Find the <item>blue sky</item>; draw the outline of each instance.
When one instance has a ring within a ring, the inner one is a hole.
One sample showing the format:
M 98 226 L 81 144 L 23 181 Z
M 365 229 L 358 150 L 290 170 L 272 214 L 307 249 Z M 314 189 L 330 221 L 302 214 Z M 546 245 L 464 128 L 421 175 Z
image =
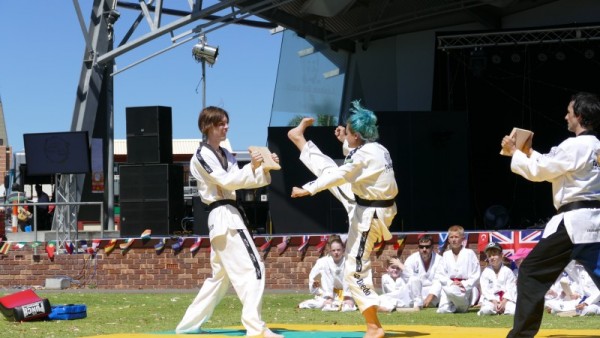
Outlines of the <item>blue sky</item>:
M 24 150 L 22 134 L 64 131 L 70 130 L 85 43 L 72 1 L 0 1 L 0 91 L 8 134 L 8 142 L 15 152 Z M 281 34 L 272 35 L 269 30 L 237 25 L 227 25 L 207 34 L 208 44 L 219 47 L 219 55 L 214 67 L 206 67 L 206 87 L 207 105 L 223 106 L 230 114 L 229 138 L 234 150 L 246 150 L 249 145 L 265 145 L 266 141 L 281 46 Z M 197 117 L 202 106 L 201 65 L 193 59 L 191 51 L 196 39 L 168 51 L 115 75 L 114 111 L 115 139 L 126 139 L 125 107 L 159 105 L 172 107 L 173 139 L 201 138 L 197 127 Z M 117 69 L 122 69 L 169 46 L 170 37 L 166 35 L 157 40 L 132 50 L 116 59 Z M 121 16 L 116 25 L 116 43 L 120 42 L 136 16 L 138 11 L 119 9 Z M 86 23 L 91 12 L 91 0 L 79 1 Z M 143 20 L 132 39 L 149 32 L 148 23 Z M 165 8 L 178 4 L 178 9 L 187 10 L 187 1 L 166 1 Z M 204 21 L 197 21 L 190 26 L 176 30 L 177 35 Z M 163 25 L 179 18 L 165 15 Z M 217 1 L 204 1 L 205 7 Z

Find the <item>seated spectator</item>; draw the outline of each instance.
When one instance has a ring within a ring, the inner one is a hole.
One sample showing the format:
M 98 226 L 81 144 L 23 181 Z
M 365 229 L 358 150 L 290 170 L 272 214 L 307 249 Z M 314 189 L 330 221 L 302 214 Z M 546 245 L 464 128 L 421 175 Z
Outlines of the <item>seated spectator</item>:
M 488 266 L 482 271 L 480 279 L 481 297 L 480 303 L 481 307 L 477 314 L 480 315 L 494 315 L 499 314 L 514 315 L 516 302 L 516 278 L 513 272 L 503 264 L 503 249 L 498 243 L 490 242 L 484 250 L 487 257 Z
M 436 307 L 439 301 L 441 289 L 440 282 L 435 280 L 435 272 L 441 261 L 441 256 L 434 252 L 433 241 L 431 235 L 424 235 L 419 237 L 418 242 L 418 252 L 413 253 L 404 261 L 403 278 L 409 286 L 410 292 L 413 298 L 412 300 L 413 306 L 417 309 L 425 307 Z
M 299 308 L 306 309 L 320 309 L 323 311 L 340 311 L 344 312 L 357 310 L 349 289 L 344 280 L 345 250 L 345 246 L 339 236 L 331 236 L 329 242 L 329 251 L 328 255 L 318 259 L 309 274 L 309 291 L 316 296 L 312 299 L 304 301 L 299 304 Z
M 555 284 L 560 285 L 559 291 L 554 291 L 555 297 L 546 300 L 545 304 L 547 312 L 561 316 L 592 315 L 600 314 L 599 299 L 600 301 L 600 292 L 595 284 L 583 266 L 576 261 L 571 261 Z
M 469 307 L 473 304 L 473 300 L 479 297 L 474 297 L 481 272 L 481 270 L 478 256 L 473 250 L 463 247 L 463 241 L 465 240 L 464 227 L 457 225 L 449 227 L 447 241 L 449 249 L 443 253 L 441 263 L 438 269 L 436 269 L 436 279 L 441 285 L 442 289 L 437 313 L 463 313 L 468 311 Z
M 404 267 L 397 256 L 387 260 L 386 269 L 386 273 L 382 275 L 381 281 L 382 285 L 382 294 L 379 295 L 379 306 L 378 311 L 385 312 L 389 312 L 406 308 L 413 308 L 413 303 L 409 288 L 402 277 Z

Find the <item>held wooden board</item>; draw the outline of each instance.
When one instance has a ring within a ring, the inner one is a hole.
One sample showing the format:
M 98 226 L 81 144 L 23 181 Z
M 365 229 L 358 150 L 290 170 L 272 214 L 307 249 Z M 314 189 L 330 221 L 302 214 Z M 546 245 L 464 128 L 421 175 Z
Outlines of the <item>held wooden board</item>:
M 251 152 L 256 151 L 260 152 L 263 158 L 263 162 L 262 165 L 264 169 L 273 170 L 277 170 L 281 169 L 281 166 L 272 159 L 270 150 L 267 147 L 251 146 L 249 148 L 250 153 Z
M 532 131 L 514 127 L 516 128 L 513 128 L 509 136 L 514 137 L 516 141 L 516 148 L 522 151 L 524 150 L 523 148 L 527 141 L 530 137 L 532 138 L 534 134 Z M 505 153 L 503 149 L 500 152 L 501 155 L 507 156 L 509 155 Z

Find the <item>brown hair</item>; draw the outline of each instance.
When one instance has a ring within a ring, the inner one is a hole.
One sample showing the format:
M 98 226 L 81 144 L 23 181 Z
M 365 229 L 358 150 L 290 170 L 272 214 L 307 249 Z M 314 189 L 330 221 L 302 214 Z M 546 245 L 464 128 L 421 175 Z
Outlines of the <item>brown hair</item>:
M 216 125 L 222 121 L 223 117 L 226 117 L 229 122 L 229 117 L 227 112 L 223 109 L 218 107 L 210 106 L 203 109 L 200 114 L 198 120 L 198 125 L 199 129 L 203 135 L 207 135 L 208 131 L 211 127 Z

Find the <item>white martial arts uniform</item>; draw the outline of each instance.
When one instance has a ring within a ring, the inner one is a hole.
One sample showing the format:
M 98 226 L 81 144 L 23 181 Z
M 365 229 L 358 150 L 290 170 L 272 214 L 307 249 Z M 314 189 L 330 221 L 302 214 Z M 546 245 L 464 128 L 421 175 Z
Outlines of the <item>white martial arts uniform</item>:
M 533 150 L 529 158 L 522 152 L 516 151 L 513 156 L 511 163 L 511 170 L 529 180 L 535 182 L 547 181 L 552 183 L 553 204 L 557 210 L 562 206 L 570 202 L 586 200 L 597 200 L 600 189 L 600 167 L 596 159 L 596 152 L 600 152 L 600 141 L 593 135 L 580 135 L 565 140 L 558 147 L 553 147 L 549 153 L 543 155 Z M 556 214 L 547 224 L 543 234 L 544 239 L 555 232 L 562 220 L 573 244 L 578 244 L 600 242 L 600 208 L 581 208 L 570 211 Z
M 512 155 L 511 170 L 530 181 L 539 182 L 546 181 L 552 184 L 553 203 L 558 213 L 547 223 L 542 238 L 521 264 L 517 285 L 517 305 L 513 327 L 507 337 L 512 338 L 535 335 L 539 329 L 543 316 L 544 294 L 572 259 L 576 259 L 584 265 L 596 284 L 600 285 L 600 170 L 597 157 L 600 150 L 600 141 L 587 130 L 574 137 L 568 138 L 545 155 L 532 151 L 529 157 L 524 153 L 518 150 Z
M 501 302 L 504 298 L 508 300 L 505 305 L 504 315 L 514 315 L 516 303 L 516 278 L 512 270 L 502 264 L 498 273 L 495 272 L 492 266 L 488 266 L 482 271 L 479 283 L 481 291 L 480 308 L 477 315 L 493 315 L 497 314 L 493 301 Z
M 598 302 L 600 298 L 600 292 L 583 266 L 573 261 L 566 267 L 564 272 L 554 285 L 560 285 L 556 288 L 560 295 L 552 299 L 546 299 L 545 306 L 551 309 L 552 314 L 564 312 L 576 312 L 575 308 L 579 303 L 584 302 L 588 305 L 580 312 L 576 313 L 582 316 L 589 315 L 596 315 L 600 309 Z M 564 290 L 560 287 L 561 282 L 565 283 L 569 288 L 571 292 L 578 296 L 574 298 L 566 298 L 565 294 L 560 294 Z
M 436 271 L 436 279 L 440 282 L 442 289 L 440 300 L 437 313 L 445 313 L 466 312 L 471 305 L 473 289 L 476 288 L 481 272 L 479 259 L 473 250 L 466 248 L 462 248 L 455 260 L 452 250 L 448 250 L 443 253 L 441 263 L 439 267 Z M 460 280 L 465 290 L 461 290 L 458 286 L 453 284 L 453 280 Z
M 234 205 L 224 204 L 211 210 L 208 219 L 209 234 L 211 245 L 211 257 L 212 277 L 205 280 L 198 294 L 189 307 L 176 329 L 176 333 L 199 333 L 203 324 L 210 318 L 215 308 L 222 299 L 232 284 L 243 306 L 241 319 L 248 336 L 261 336 L 267 327 L 261 318 L 261 305 L 265 284 L 265 269 L 263 263 L 245 224 L 241 213 Z M 220 148 L 227 162 L 222 162 L 209 145 L 201 144 L 190 163 L 190 172 L 197 179 L 199 195 L 204 203 L 208 205 L 214 202 L 228 200 L 235 203 L 236 197 L 235 189 L 249 189 L 261 187 L 270 183 L 270 175 L 260 167 L 253 171 L 250 163 L 241 168 L 232 154 L 224 148 Z
M 394 201 L 398 191 L 391 159 L 388 150 L 377 142 L 368 142 L 362 146 L 352 150 L 342 166 L 326 170 L 314 181 L 305 184 L 302 188 L 308 191 L 313 195 L 320 191 L 350 183 L 352 194 L 361 199 L 349 213 L 350 227 L 346 246 L 347 260 L 345 277 L 352 291 L 353 297 L 361 312 L 372 306 L 378 306 L 378 296 L 373 285 L 370 257 L 374 243 L 381 239 L 388 240 L 392 237 L 388 229 L 397 211 Z M 386 207 L 367 206 L 370 201 L 381 201 L 392 202 Z
M 379 297 L 380 301 L 379 307 L 391 311 L 397 308 L 408 308 L 413 306 L 412 297 L 410 293 L 409 287 L 405 282 L 401 276 L 394 280 L 388 273 L 382 275 L 381 284 L 382 282 L 382 293 Z
M 315 308 L 322 309 L 327 296 L 334 300 L 331 306 L 326 311 L 341 310 L 344 297 L 351 297 L 351 292 L 348 286 L 345 282 L 343 273 L 345 264 L 345 256 L 337 264 L 331 256 L 325 256 L 316 261 L 309 274 L 309 291 L 316 296 L 314 299 L 304 301 L 298 306 L 301 308 Z M 320 287 L 314 288 L 314 283 L 317 278 L 320 278 Z
M 440 298 L 441 290 L 441 285 L 439 281 L 435 279 L 435 273 L 441 261 L 441 256 L 432 251 L 431 261 L 427 270 L 425 266 L 419 252 L 415 252 L 408 257 L 404 263 L 403 278 L 410 288 L 414 306 L 422 307 L 424 299 L 430 294 L 432 294 L 436 297 L 432 302 L 431 306 L 437 306 Z
M 300 153 L 300 159 L 303 164 L 317 177 L 328 171 L 337 169 L 338 167 L 337 163 L 327 155 L 323 154 L 319 148 L 311 141 L 307 141 Z M 350 183 L 347 183 L 334 187 L 328 189 L 333 195 L 337 199 L 341 202 L 349 215 L 351 215 L 356 205 Z

